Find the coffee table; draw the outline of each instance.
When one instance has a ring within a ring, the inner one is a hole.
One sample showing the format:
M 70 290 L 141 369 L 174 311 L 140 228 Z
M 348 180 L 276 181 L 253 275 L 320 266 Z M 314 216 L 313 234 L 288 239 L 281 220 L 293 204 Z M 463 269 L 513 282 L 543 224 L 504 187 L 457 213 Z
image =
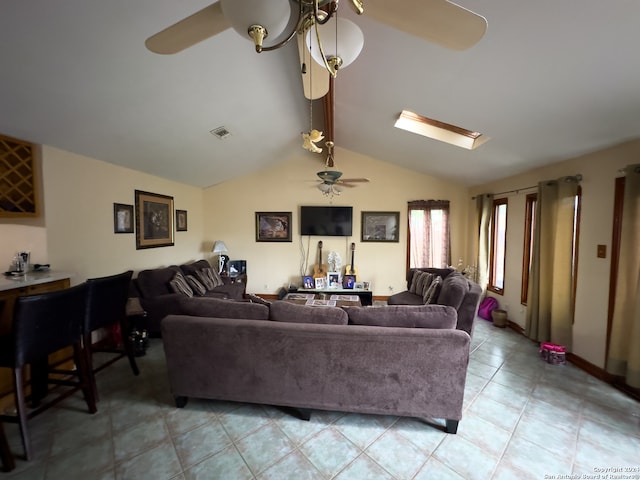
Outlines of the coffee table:
M 303 305 L 328 306 L 342 307 L 345 306 L 361 306 L 360 298 L 356 295 L 340 294 L 333 292 L 321 293 L 300 292 L 296 293 L 289 293 L 282 299 L 288 302 Z
M 332 295 L 356 295 L 360 298 L 361 305 L 366 306 L 371 306 L 373 302 L 372 290 L 357 289 L 329 288 L 324 289 L 298 289 L 296 293 L 310 293 L 322 295 L 326 295 L 328 299 Z

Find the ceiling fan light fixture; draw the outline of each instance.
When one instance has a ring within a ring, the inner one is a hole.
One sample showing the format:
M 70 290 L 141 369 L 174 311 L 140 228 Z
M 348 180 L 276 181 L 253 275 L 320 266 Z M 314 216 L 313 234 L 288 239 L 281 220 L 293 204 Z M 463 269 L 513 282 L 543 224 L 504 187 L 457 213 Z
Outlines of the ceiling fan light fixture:
M 324 182 L 331 183 L 335 183 L 342 176 L 342 172 L 333 170 L 322 170 L 324 171 L 317 172 L 317 176 Z
M 359 55 L 364 45 L 364 37 L 361 29 L 353 22 L 344 18 L 336 18 L 334 15 L 328 22 L 322 25 L 316 25 L 317 33 L 315 28 L 309 29 L 306 35 L 306 44 L 314 60 L 321 65 L 325 65 L 325 61 L 323 57 L 326 56 L 326 60 L 330 67 L 334 69 L 331 73 L 335 76 L 335 72 L 340 68 L 344 68 L 351 64 Z M 316 40 L 316 35 L 321 38 Z
M 284 32 L 291 14 L 291 8 L 289 0 L 220 0 L 222 12 L 235 31 L 245 38 L 249 37 L 254 40 L 258 52 L 262 51 L 262 41 L 269 36 L 275 38 Z
M 430 138 L 471 150 L 475 149 L 491 138 L 481 133 L 472 131 L 423 116 L 407 110 L 403 110 L 394 125 L 395 127 Z

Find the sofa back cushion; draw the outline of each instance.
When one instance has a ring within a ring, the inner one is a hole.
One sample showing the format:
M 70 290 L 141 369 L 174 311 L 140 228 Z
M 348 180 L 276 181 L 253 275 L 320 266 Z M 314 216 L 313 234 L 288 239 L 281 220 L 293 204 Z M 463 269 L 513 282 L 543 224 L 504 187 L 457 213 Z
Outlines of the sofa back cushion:
M 335 307 L 313 306 L 300 305 L 281 300 L 272 302 L 269 315 L 270 320 L 274 321 L 296 323 L 332 324 L 339 325 L 347 325 L 348 321 L 347 313 L 343 309 Z
M 225 300 L 207 297 L 193 298 L 186 297 L 180 300 L 181 311 L 186 315 L 205 317 L 230 318 L 238 319 L 265 320 L 269 320 L 269 307 L 260 304 L 247 302 L 239 302 L 231 300 Z
M 427 272 L 432 273 L 434 277 L 439 276 L 443 278 L 447 277 L 451 273 L 456 271 L 452 268 L 443 268 L 425 267 L 423 268 L 418 268 L 410 269 L 407 274 L 407 290 L 411 291 L 411 285 L 414 279 L 415 272 Z M 415 291 L 411 293 L 415 293 L 420 295 L 421 291 Z
M 441 305 L 448 305 L 454 307 L 457 311 L 469 291 L 469 283 L 466 277 L 464 277 L 460 272 L 453 272 L 445 278 L 443 280 L 439 295 L 436 302 Z
M 169 267 L 145 270 L 139 272 L 136 279 L 136 284 L 141 296 L 147 298 L 173 293 L 169 283 L 180 269 L 176 266 L 171 266 Z
M 348 314 L 349 324 L 358 325 L 416 328 L 449 329 L 456 328 L 457 318 L 456 310 L 450 306 L 434 305 L 411 306 L 407 305 L 397 305 L 395 306 L 373 307 L 344 307 Z
M 211 266 L 207 260 L 202 259 L 192 263 L 188 264 L 183 264 L 179 267 L 183 274 L 188 275 L 194 275 L 196 271 L 205 269 L 206 268 L 211 268 Z

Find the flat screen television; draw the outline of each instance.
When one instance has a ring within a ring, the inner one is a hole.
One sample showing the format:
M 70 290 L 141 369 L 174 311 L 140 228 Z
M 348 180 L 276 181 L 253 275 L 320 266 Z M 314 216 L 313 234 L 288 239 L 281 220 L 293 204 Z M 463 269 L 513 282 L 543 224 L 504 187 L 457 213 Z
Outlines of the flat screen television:
M 301 230 L 301 235 L 326 236 L 352 236 L 352 227 L 353 207 L 339 206 L 301 206 L 300 218 Z

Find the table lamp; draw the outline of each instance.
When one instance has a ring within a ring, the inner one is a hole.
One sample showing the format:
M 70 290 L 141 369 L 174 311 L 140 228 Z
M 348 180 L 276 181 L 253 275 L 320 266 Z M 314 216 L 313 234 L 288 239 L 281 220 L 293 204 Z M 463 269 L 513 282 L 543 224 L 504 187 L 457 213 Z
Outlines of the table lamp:
M 214 244 L 212 251 L 214 254 L 218 254 L 219 260 L 219 272 L 220 274 L 223 270 L 224 266 L 224 255 L 222 255 L 228 251 L 228 250 L 224 242 L 219 240 L 217 240 Z

